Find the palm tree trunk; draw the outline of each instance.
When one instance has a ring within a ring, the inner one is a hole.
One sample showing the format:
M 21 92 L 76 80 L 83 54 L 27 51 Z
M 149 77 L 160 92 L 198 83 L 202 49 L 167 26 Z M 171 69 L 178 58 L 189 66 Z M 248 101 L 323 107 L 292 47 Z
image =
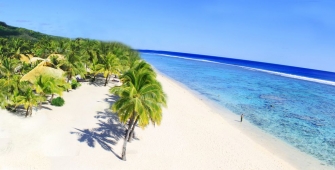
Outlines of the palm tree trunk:
M 32 115 L 32 107 L 30 107 L 30 118 Z
M 138 118 L 137 116 L 136 120 L 133 125 L 131 129 L 130 134 L 128 141 L 129 142 L 131 142 L 135 135 L 133 134 L 135 134 L 134 130 L 139 119 Z
M 128 129 L 126 132 L 125 138 L 122 151 L 122 160 L 126 161 L 126 148 L 130 134 L 130 130 L 134 123 L 134 118 L 131 118 L 129 122 Z
M 54 97 L 54 94 L 52 94 L 50 101 L 51 103 Z
M 94 74 L 93 81 L 94 83 L 96 79 L 96 75 Z
M 109 74 L 107 74 L 105 82 L 105 85 L 103 86 L 106 86 L 108 82 L 108 80 Z
M 27 108 L 25 117 L 27 117 L 29 114 L 29 105 L 28 108 Z
M 68 77 L 67 83 L 69 83 L 71 78 L 72 78 L 71 75 L 69 76 Z M 67 92 L 69 92 L 69 89 L 67 89 Z
M 10 80 L 8 75 L 7 74 L 8 80 L 7 85 L 8 87 L 7 88 L 8 92 L 7 90 L 8 93 L 6 94 L 10 94 L 10 89 L 9 82 Z M 7 95 L 7 103 L 9 100 L 9 95 Z

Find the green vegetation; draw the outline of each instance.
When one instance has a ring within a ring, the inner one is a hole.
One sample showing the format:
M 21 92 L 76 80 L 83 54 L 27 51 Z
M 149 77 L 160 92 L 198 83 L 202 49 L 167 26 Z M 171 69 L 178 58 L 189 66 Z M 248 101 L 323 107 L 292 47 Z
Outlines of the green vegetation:
M 9 26 L 0 21 L 0 107 L 12 111 L 16 111 L 20 106 L 25 108 L 26 116 L 32 115 L 32 109 L 38 107 L 50 97 L 51 104 L 57 106 L 62 106 L 64 102 L 63 98 L 59 97 L 53 99 L 54 95 L 62 96 L 63 91 L 79 88 L 80 84 L 73 78 L 78 75 L 84 78 L 89 79 L 94 83 L 98 75 L 103 75 L 105 79 L 103 83 L 106 87 L 111 76 L 119 76 L 122 83 L 121 86 L 111 88 L 109 92 L 120 97 L 112 106 L 111 110 L 117 114 L 121 122 L 127 125 L 122 155 L 122 159 L 126 161 L 126 148 L 127 142 L 133 138 L 135 126 L 138 125 L 143 128 L 150 123 L 159 125 L 162 118 L 162 107 L 166 105 L 166 97 L 160 84 L 156 79 L 156 75 L 150 65 L 142 61 L 138 52 L 123 44 L 118 42 L 105 42 L 80 38 L 72 39 L 50 36 L 39 33 L 26 29 Z
M 65 103 L 64 99 L 62 97 L 58 97 L 56 98 L 51 100 L 51 105 L 56 106 L 63 106 Z
M 137 123 L 140 127 L 144 128 L 146 126 L 151 122 L 155 125 L 156 124 L 160 124 L 162 117 L 162 111 L 161 106 L 166 106 L 166 96 L 163 92 L 162 87 L 156 79 L 156 75 L 151 66 L 143 61 L 137 61 L 131 69 L 124 73 L 121 77 L 123 85 L 119 87 L 115 87 L 110 90 L 110 92 L 119 96 L 120 96 L 120 99 L 116 101 L 114 105 L 112 106 L 112 110 L 117 113 L 122 123 L 128 124 L 128 129 L 125 137 L 125 141 L 123 146 L 122 159 L 126 161 L 126 148 L 127 142 L 133 137 L 134 129 Z
M 24 28 L 20 28 L 7 25 L 5 22 L 1 22 L 0 20 L 0 37 L 5 37 L 7 38 L 14 37 L 22 39 L 36 40 L 40 39 L 44 37 L 47 37 L 57 39 L 61 38 L 62 37 L 52 36 L 48 35 L 30 30 Z
M 81 84 L 75 80 L 72 80 L 71 84 L 71 88 L 74 89 L 76 89 L 81 86 Z

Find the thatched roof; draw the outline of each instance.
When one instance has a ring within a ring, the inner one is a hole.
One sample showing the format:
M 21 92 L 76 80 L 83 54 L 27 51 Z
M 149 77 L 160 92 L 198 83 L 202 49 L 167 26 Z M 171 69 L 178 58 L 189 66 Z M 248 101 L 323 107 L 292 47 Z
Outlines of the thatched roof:
M 20 59 L 21 61 L 26 63 L 30 63 L 30 59 L 29 56 L 23 55 L 25 54 L 20 54 Z
M 20 54 L 20 61 L 24 62 L 28 64 L 37 62 L 38 61 L 43 61 L 46 60 L 38 57 L 32 57 L 34 56 L 30 54 L 24 55 L 25 54 Z
M 29 63 L 31 62 L 35 62 L 39 60 L 42 60 L 42 62 L 38 64 L 35 68 L 23 76 L 20 81 L 29 81 L 33 83 L 36 79 L 38 77 L 41 75 L 48 75 L 57 78 L 61 78 L 63 77 L 64 71 L 60 69 L 52 68 L 52 63 L 48 62 L 51 61 L 48 59 L 52 56 L 57 56 L 59 60 L 65 59 L 63 55 L 57 54 L 51 54 L 47 59 L 37 58 L 39 57 L 34 57 L 30 58 Z M 29 57 L 26 58 L 22 57 L 24 61 L 25 60 Z
M 48 66 L 45 66 L 46 62 L 47 61 L 43 61 L 32 70 L 23 76 L 20 81 L 29 81 L 33 83 L 36 79 L 38 77 L 41 75 L 48 75 L 57 78 L 62 78 L 64 73 L 64 71 L 60 69 L 56 69 Z

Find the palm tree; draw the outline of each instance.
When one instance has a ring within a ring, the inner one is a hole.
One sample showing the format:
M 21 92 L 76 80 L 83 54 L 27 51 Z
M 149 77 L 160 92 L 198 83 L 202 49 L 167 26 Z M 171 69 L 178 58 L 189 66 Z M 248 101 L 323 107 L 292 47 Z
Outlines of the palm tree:
M 108 82 L 108 79 L 111 74 L 119 74 L 120 65 L 119 60 L 114 54 L 110 53 L 109 53 L 104 57 L 102 59 L 102 63 L 98 65 L 97 66 L 98 72 L 103 73 L 105 78 L 105 82 L 104 86 L 106 86 Z
M 19 64 L 18 60 L 14 59 L 5 58 L 1 63 L 0 68 L 0 75 L 5 78 L 6 78 L 7 81 L 4 82 L 3 86 L 7 87 L 7 94 L 10 94 L 10 87 L 12 86 L 11 81 L 12 83 L 11 79 L 13 75 L 16 71 L 17 67 L 18 69 Z M 8 95 L 6 98 L 8 99 Z
M 19 67 L 18 71 L 20 75 L 23 75 L 27 73 L 33 69 L 37 64 L 35 63 L 30 63 L 22 62 L 22 63 Z
M 14 90 L 12 94 L 9 99 L 8 103 L 6 103 L 6 108 L 11 110 L 15 112 L 18 105 L 19 107 L 21 98 L 20 94 L 20 91 L 18 90 Z
M 94 40 L 85 40 L 82 44 L 82 46 L 81 44 L 83 56 L 85 63 L 86 70 L 88 68 L 91 62 L 93 62 L 93 59 L 96 59 L 97 57 L 96 51 L 98 50 L 98 41 Z
M 92 76 L 93 74 L 93 82 L 95 81 L 96 77 L 96 76 L 99 72 L 99 65 L 98 60 L 96 57 L 92 59 L 92 63 L 91 63 L 89 71 Z
M 123 160 L 126 160 L 126 146 L 130 136 L 131 131 L 132 131 L 137 123 L 142 127 L 146 126 L 151 122 L 154 124 L 160 124 L 162 117 L 162 111 L 161 107 L 166 105 L 166 97 L 159 82 L 156 80 L 156 76 L 149 64 L 142 61 L 135 66 L 135 67 L 124 74 L 121 78 L 124 82 L 122 86 L 116 87 L 111 88 L 110 93 L 118 95 L 120 98 L 114 103 L 112 107 L 112 111 L 117 113 L 121 122 L 128 125 L 123 146 L 122 157 Z
M 57 79 L 56 77 L 55 82 L 55 86 L 59 88 L 63 91 L 67 90 L 71 88 L 71 84 L 66 82 L 65 79 Z M 55 92 L 51 94 L 51 98 L 50 100 L 51 102 L 54 96 L 54 94 L 57 94 L 61 96 L 62 94 L 62 92 L 58 93 Z
M 86 70 L 83 62 L 81 57 L 80 56 L 80 52 L 77 46 L 73 43 L 71 44 L 70 45 L 69 51 L 65 56 L 66 60 L 62 60 L 63 62 L 63 63 L 60 68 L 65 71 L 65 74 L 69 83 L 73 76 L 78 75 L 84 77 Z
M 5 108 L 7 105 L 8 101 L 7 98 L 8 100 L 7 95 L 7 88 L 5 86 L 6 80 L 4 79 L 0 79 L 0 106 L 1 108 Z
M 26 114 L 25 117 L 33 115 L 32 114 L 32 109 L 33 107 L 38 105 L 40 101 L 45 101 L 45 99 L 44 97 L 34 93 L 32 88 L 30 82 L 24 81 L 25 82 L 21 82 L 20 84 L 22 92 L 22 94 L 23 95 L 19 96 L 18 103 L 23 105 L 26 110 Z
M 50 101 L 52 101 L 54 94 L 62 95 L 63 90 L 64 89 L 59 86 L 60 85 L 59 81 L 63 82 L 63 80 L 55 78 L 50 76 L 44 75 L 40 75 L 36 80 L 34 83 L 34 85 L 36 92 L 40 94 L 42 96 L 46 98 L 46 95 L 52 95 Z

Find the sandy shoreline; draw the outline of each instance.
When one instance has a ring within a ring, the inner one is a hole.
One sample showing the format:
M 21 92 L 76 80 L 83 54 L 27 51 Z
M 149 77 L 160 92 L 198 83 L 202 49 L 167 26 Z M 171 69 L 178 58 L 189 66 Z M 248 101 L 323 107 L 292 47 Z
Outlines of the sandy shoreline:
M 123 141 L 123 125 L 118 123 L 115 116 L 109 112 L 108 108 L 116 98 L 108 94 L 109 87 L 98 86 L 83 84 L 79 89 L 63 94 L 66 104 L 62 107 L 55 107 L 47 105 L 36 113 L 30 118 L 26 118 L 9 113 L 3 110 L 0 111 L 0 169 L 136 169 L 286 169 L 294 169 L 294 167 L 247 136 L 242 130 L 231 125 L 212 108 L 192 93 L 164 76 L 158 74 L 158 80 L 162 83 L 164 90 L 168 96 L 168 108 L 164 109 L 162 125 L 157 127 L 150 126 L 143 130 L 136 128 L 136 135 L 138 139 L 128 144 L 127 151 L 127 162 L 121 161 L 118 157 L 121 153 L 121 149 Z

